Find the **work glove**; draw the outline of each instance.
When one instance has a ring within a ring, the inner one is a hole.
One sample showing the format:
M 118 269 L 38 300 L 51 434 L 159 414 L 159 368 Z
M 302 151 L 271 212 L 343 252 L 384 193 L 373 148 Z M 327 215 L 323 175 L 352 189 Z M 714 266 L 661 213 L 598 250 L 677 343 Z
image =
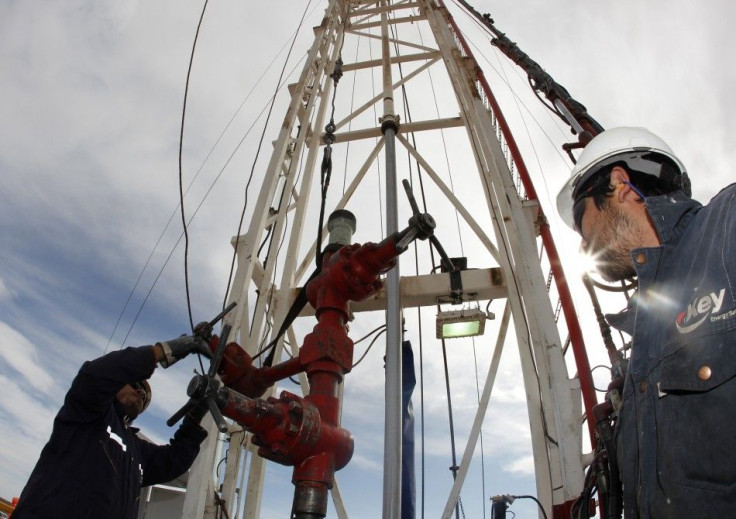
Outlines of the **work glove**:
M 194 424 L 200 424 L 202 418 L 206 415 L 209 410 L 206 402 L 200 402 L 197 406 L 193 408 L 185 415 L 184 420 L 186 422 L 190 422 Z
M 168 341 L 156 343 L 163 348 L 165 359 L 160 361 L 162 368 L 168 368 L 183 358 L 192 353 L 199 353 L 211 359 L 212 354 L 207 342 L 197 335 L 185 335 Z

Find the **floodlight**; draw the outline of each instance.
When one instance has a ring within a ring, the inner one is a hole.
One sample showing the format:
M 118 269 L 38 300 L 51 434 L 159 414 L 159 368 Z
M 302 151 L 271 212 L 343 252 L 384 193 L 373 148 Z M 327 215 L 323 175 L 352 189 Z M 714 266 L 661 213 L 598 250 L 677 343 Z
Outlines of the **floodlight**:
M 436 338 L 441 339 L 468 337 L 481 335 L 484 333 L 485 323 L 487 316 L 479 307 L 452 311 L 439 311 L 436 320 Z

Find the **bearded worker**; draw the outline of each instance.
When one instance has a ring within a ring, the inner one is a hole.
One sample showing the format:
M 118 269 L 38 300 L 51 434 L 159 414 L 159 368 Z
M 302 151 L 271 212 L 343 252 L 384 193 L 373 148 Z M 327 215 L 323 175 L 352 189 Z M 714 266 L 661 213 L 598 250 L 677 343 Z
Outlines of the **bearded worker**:
M 582 249 L 594 257 L 600 273 L 608 282 L 637 277 L 639 287 L 628 308 L 608 321 L 632 337 L 631 353 L 615 425 L 616 456 L 623 486 L 624 517 L 628 519 L 736 517 L 736 268 L 736 184 L 723 188 L 706 207 L 691 198 L 690 183 L 683 164 L 662 139 L 642 128 L 613 128 L 598 135 L 586 146 L 556 201 L 562 219 L 582 236 Z

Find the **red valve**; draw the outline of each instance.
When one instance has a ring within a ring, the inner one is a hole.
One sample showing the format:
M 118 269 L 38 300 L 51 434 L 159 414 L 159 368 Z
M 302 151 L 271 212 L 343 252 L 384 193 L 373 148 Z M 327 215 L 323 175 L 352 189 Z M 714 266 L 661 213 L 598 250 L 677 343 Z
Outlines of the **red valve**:
M 254 434 L 253 443 L 259 447 L 258 455 L 284 465 L 299 467 L 307 460 L 315 456 L 328 462 L 313 464 L 309 473 L 317 477 L 313 480 L 331 484 L 334 471 L 341 469 L 347 464 L 353 454 L 353 439 L 349 431 L 337 426 L 324 416 L 309 397 L 303 398 L 283 390 L 279 399 L 269 397 L 267 401 L 245 397 L 233 391 L 229 391 L 226 403 L 222 409 L 223 414 L 235 420 Z M 338 406 L 332 404 L 333 410 Z

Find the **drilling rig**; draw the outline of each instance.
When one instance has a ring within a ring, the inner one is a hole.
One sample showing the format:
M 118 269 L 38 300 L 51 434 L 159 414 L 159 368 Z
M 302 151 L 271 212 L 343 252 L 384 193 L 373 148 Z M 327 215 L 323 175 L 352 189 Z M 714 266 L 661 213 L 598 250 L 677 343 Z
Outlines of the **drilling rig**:
M 492 354 L 461 459 L 451 467 L 453 479 L 441 517 L 457 516 L 458 501 L 488 408 L 504 345 L 517 347 L 531 435 L 537 497 L 548 517 L 566 517 L 583 484 L 585 466 L 584 443 L 595 445 L 594 425 L 581 419 L 597 404 L 580 328 L 550 229 L 524 161 L 477 58 L 442 0 L 391 1 L 329 0 L 297 81 L 288 86 L 290 98 L 247 229 L 232 240 L 238 266 L 227 301 L 238 305 L 224 319 L 214 371 L 194 378 L 189 395 L 235 421 L 230 425 L 220 417 L 210 424 L 210 439 L 190 474 L 183 517 L 214 517 L 218 505 L 233 517 L 242 499 L 245 518 L 261 517 L 261 498 L 268 459 L 294 467 L 294 517 L 325 517 L 329 489 L 338 517 L 349 516 L 339 492 L 340 469 L 348 470 L 354 441 L 340 423 L 340 414 L 352 404 L 342 397 L 353 377 L 353 343 L 347 328 L 378 314 L 385 325 L 385 371 L 384 398 L 383 518 L 400 518 L 401 466 L 401 399 L 402 347 L 408 311 L 421 308 L 443 316 L 448 308 L 462 315 L 487 304 L 481 318 L 489 319 L 491 301 L 501 317 L 486 327 L 482 342 Z M 231 437 L 222 487 L 216 489 L 212 474 L 218 431 Z M 442 242 L 443 248 L 416 253 L 415 266 L 397 258 L 417 237 Z M 275 382 L 298 375 L 303 395 L 276 391 Z M 326 245 L 329 227 L 351 229 L 350 236 Z M 362 246 L 351 241 L 357 222 L 368 242 Z M 411 185 L 408 204 L 399 193 L 402 179 Z M 318 323 L 303 339 L 298 338 L 304 322 Z M 382 200 L 368 202 L 377 185 Z M 401 230 L 400 224 L 410 213 L 409 226 Z M 324 214 L 338 215 L 325 225 Z

